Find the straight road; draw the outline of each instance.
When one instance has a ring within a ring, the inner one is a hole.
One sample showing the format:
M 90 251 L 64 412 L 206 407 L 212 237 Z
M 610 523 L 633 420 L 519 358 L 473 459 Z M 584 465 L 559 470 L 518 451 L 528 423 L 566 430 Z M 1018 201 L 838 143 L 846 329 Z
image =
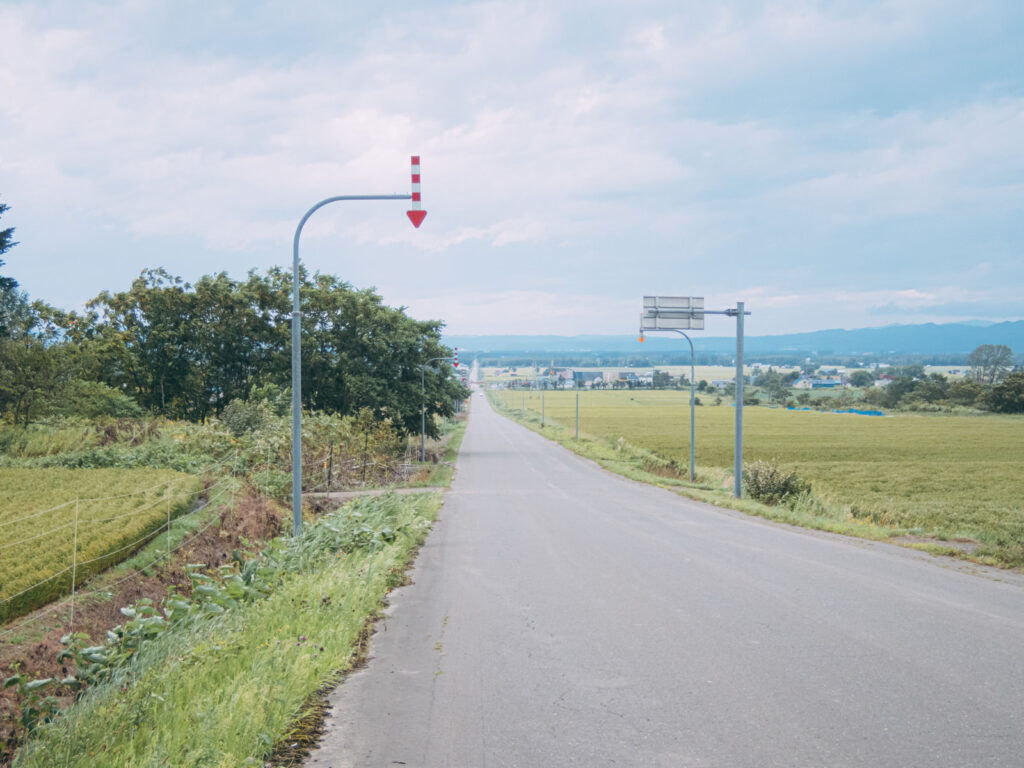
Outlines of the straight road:
M 1024 766 L 1024 578 L 985 569 L 969 574 L 960 566 L 901 548 L 799 530 L 728 512 L 619 478 L 495 414 L 480 394 L 476 396 L 453 487 L 412 574 L 415 583 L 394 593 L 389 615 L 374 637 L 371 662 L 334 692 L 327 736 L 305 765 L 315 768 L 619 766 Z

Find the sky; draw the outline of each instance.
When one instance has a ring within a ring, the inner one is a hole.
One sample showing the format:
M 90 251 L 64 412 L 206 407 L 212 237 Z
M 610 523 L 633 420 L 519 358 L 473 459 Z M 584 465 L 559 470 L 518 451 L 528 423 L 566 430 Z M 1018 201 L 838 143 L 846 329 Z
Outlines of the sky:
M 161 267 L 188 280 L 224 271 L 235 278 L 291 263 L 295 226 L 313 203 L 337 195 L 409 193 L 409 155 L 421 155 L 424 225 L 414 230 L 405 215 L 408 201 L 341 202 L 317 210 L 303 230 L 299 252 L 305 266 L 377 292 L 418 319 L 442 319 L 449 334 L 631 334 L 645 294 L 703 296 L 709 309 L 746 303 L 748 335 L 917 323 L 1024 319 L 1024 8 L 1020 0 L 898 0 L 474 2 L 275 2 L 0 0 L 0 201 L 10 206 L 0 225 L 17 227 L 3 270 L 34 298 L 74 310 L 104 290 L 124 291 L 143 269 Z M 708 317 L 709 335 L 731 334 L 731 319 Z

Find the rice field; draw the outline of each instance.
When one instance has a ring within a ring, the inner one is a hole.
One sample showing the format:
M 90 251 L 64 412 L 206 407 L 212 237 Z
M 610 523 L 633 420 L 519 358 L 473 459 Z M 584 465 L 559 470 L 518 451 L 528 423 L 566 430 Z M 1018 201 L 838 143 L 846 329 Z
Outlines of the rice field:
M 943 538 L 965 538 L 1017 551 L 1024 565 L 1024 418 L 1010 416 L 898 415 L 877 417 L 747 406 L 744 410 L 744 460 L 775 459 L 812 483 L 815 496 L 847 508 L 851 515 Z M 581 434 L 626 441 L 689 466 L 689 401 L 687 392 L 626 390 L 581 392 Z M 696 407 L 696 461 L 698 468 L 732 468 L 735 412 L 731 406 L 702 406 Z M 545 392 L 544 401 L 545 417 L 571 429 L 575 423 L 575 392 Z M 517 392 L 495 392 L 512 406 L 540 412 L 541 392 Z
M 126 558 L 164 529 L 170 520 L 185 512 L 202 487 L 198 478 L 169 470 L 147 469 L 4 469 L 0 469 L 0 622 L 19 616 L 69 592 L 73 583 L 80 584 L 88 575 L 97 573 Z

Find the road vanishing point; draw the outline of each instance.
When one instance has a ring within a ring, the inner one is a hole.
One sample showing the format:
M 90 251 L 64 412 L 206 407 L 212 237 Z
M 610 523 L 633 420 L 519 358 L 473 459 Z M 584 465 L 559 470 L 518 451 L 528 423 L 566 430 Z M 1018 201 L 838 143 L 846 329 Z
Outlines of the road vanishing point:
M 452 487 L 411 575 L 414 583 L 393 593 L 390 606 L 374 637 L 370 662 L 334 691 L 325 738 L 305 763 L 312 768 L 461 768 L 598 766 L 883 766 L 1023 766 L 1024 756 L 1024 576 L 974 567 L 898 547 L 798 529 L 734 513 L 618 477 L 496 414 L 477 393 Z

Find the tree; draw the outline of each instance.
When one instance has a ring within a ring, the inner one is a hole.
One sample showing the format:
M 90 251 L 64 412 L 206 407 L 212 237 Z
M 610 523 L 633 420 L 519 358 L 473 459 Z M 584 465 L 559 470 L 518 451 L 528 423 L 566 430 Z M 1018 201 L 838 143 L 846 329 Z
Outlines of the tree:
M 956 405 L 969 406 L 975 406 L 982 400 L 986 390 L 984 386 L 980 382 L 970 379 L 962 379 L 951 382 L 948 389 L 947 396 L 948 401 Z
M 0 257 L 18 243 L 13 240 L 14 228 L 8 228 L 6 229 L 0 229 Z M 9 284 L 11 288 L 17 287 L 17 283 L 10 278 L 0 277 L 0 285 Z M 6 204 L 0 203 L 0 218 L 10 208 Z M 0 267 L 4 262 L 0 259 Z
M 772 368 L 769 368 L 768 370 L 756 376 L 753 382 L 754 386 L 768 388 L 781 382 L 782 378 L 781 374 Z
M 426 366 L 429 359 L 452 357 L 452 350 L 440 344 L 441 323 L 437 321 L 417 321 L 407 316 L 403 310 L 387 307 L 372 290 L 356 290 L 334 276 L 317 274 L 302 291 L 304 308 L 303 401 L 310 407 L 344 415 L 354 413 L 365 407 L 381 409 L 397 428 L 407 433 L 419 433 L 421 405 L 425 403 L 427 416 L 426 431 L 430 437 L 440 436 L 432 416 L 454 416 L 455 401 L 468 397 L 468 390 L 451 376 L 451 363 L 439 360 Z
M 24 311 L 6 338 L 0 339 L 0 408 L 11 413 L 15 422 L 21 421 L 26 427 L 32 418 L 43 414 L 49 403 L 62 397 L 65 389 L 74 376 L 75 367 L 68 346 L 59 343 L 59 331 L 50 320 L 53 310 L 41 302 L 35 302 L 31 305 L 25 304 Z
M 755 386 L 763 388 L 768 396 L 769 400 L 774 403 L 783 404 L 787 401 L 790 395 L 790 387 L 781 374 L 773 369 L 769 370 L 757 376 L 753 382 Z
M 80 336 L 91 349 L 96 377 L 115 389 L 127 391 L 147 410 L 198 421 L 222 411 L 231 401 L 247 401 L 254 390 L 270 386 L 287 391 L 291 384 L 291 273 L 275 267 L 263 276 L 250 272 L 245 282 L 232 281 L 225 273 L 202 277 L 193 286 L 161 270 L 145 270 L 126 293 L 103 293 L 90 303 L 87 318 L 67 317 L 68 334 Z M 332 275 L 310 275 L 299 271 L 302 306 L 302 402 L 304 407 L 347 416 L 367 407 L 404 432 L 419 432 L 421 401 L 421 367 L 428 359 L 449 357 L 453 352 L 440 344 L 440 321 L 413 321 L 400 309 L 389 308 L 370 290 L 356 291 Z M 423 370 L 427 414 L 453 416 L 455 402 L 468 396 L 468 390 L 450 378 L 451 366 L 433 365 Z M 426 427 L 432 437 L 437 430 L 431 417 Z
M 971 367 L 971 374 L 974 379 L 985 384 L 991 385 L 1001 380 L 1006 373 L 1006 369 L 1012 365 L 1013 354 L 1011 348 L 1005 345 L 995 345 L 985 344 L 976 348 L 968 357 L 968 363 Z
M 929 403 L 934 403 L 947 398 L 949 390 L 949 384 L 948 379 L 943 375 L 938 373 L 934 373 L 929 375 L 920 381 L 914 391 L 914 396 Z
M 0 275 L 0 339 L 10 335 L 10 328 L 17 320 L 17 316 L 23 313 L 24 308 L 28 304 L 25 296 L 17 291 L 18 283 L 13 278 Z M 13 241 L 14 228 L 0 229 L 0 257 L 18 243 Z M 0 217 L 10 208 L 6 204 L 0 203 Z M 4 261 L 0 258 L 0 267 L 4 266 Z
M 1024 373 L 1014 372 L 1005 376 L 1003 380 L 991 388 L 985 395 L 985 403 L 990 410 L 1001 413 L 1024 413 Z
M 850 373 L 849 380 L 850 385 L 858 388 L 873 386 L 874 382 L 874 377 L 869 370 L 857 370 Z

